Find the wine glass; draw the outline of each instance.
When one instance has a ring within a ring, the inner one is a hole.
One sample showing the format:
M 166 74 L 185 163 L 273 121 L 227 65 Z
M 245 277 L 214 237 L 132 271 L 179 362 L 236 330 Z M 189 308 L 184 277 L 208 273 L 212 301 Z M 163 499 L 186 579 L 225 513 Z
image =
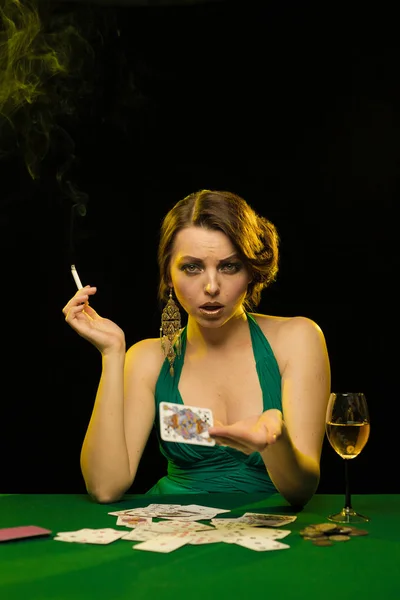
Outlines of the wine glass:
M 327 437 L 333 449 L 344 459 L 346 488 L 345 499 L 345 505 L 339 513 L 328 516 L 329 521 L 341 523 L 357 523 L 369 521 L 369 518 L 354 511 L 351 504 L 351 496 L 349 482 L 349 461 L 357 456 L 364 447 L 368 440 L 370 432 L 370 424 L 369 413 L 365 393 L 330 393 L 326 416 L 326 431 Z

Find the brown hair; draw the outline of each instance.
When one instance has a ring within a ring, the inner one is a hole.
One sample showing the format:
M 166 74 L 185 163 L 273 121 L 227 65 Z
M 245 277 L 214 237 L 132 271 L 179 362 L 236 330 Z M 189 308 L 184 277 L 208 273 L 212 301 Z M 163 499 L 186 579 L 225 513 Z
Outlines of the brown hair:
M 249 271 L 251 278 L 248 288 L 244 306 L 249 309 L 255 308 L 259 304 L 262 290 L 275 280 L 278 270 L 279 248 L 279 237 L 275 226 L 267 219 L 257 214 L 253 208 L 241 197 L 229 191 L 201 190 L 187 196 L 176 203 L 164 218 L 161 226 L 160 239 L 158 251 L 158 261 L 160 274 L 159 297 L 160 301 L 167 300 L 169 292 L 169 270 L 173 246 L 176 235 L 180 230 L 192 226 L 197 226 L 209 229 L 222 231 L 231 241 Z

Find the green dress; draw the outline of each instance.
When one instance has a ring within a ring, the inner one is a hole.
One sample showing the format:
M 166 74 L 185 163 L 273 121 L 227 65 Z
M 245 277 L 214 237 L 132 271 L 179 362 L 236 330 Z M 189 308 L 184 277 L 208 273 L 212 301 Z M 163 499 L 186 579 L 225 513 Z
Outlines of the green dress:
M 165 456 L 168 462 L 167 476 L 162 477 L 146 494 L 211 493 L 215 492 L 236 493 L 244 493 L 263 492 L 269 495 L 278 493 L 268 474 L 259 451 L 248 455 L 229 447 L 216 446 L 206 447 L 197 445 L 163 441 L 159 434 L 159 406 L 162 401 L 184 404 L 178 388 L 179 381 L 184 361 L 186 342 L 186 327 L 181 333 L 182 354 L 174 359 L 174 375 L 170 376 L 168 360 L 164 362 L 157 381 L 155 393 L 156 409 L 155 425 L 161 453 Z M 248 322 L 257 371 L 263 396 L 263 410 L 274 408 L 282 410 L 281 395 L 281 378 L 278 365 L 270 345 L 252 314 L 247 313 Z

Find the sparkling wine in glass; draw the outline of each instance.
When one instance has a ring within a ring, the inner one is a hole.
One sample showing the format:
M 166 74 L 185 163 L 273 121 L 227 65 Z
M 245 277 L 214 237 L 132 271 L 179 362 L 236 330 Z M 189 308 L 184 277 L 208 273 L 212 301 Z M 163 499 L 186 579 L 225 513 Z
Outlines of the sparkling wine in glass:
M 370 422 L 367 402 L 364 393 L 330 393 L 326 416 L 326 434 L 332 448 L 344 459 L 346 484 L 345 505 L 339 513 L 328 516 L 329 521 L 341 523 L 356 523 L 369 521 L 369 518 L 354 511 L 352 507 L 349 480 L 349 461 L 359 455 L 368 440 L 370 432 Z

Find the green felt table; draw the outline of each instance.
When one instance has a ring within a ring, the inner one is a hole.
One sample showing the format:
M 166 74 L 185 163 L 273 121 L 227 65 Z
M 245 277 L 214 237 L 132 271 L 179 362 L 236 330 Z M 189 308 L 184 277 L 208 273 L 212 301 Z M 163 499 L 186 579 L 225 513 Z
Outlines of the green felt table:
M 260 494 L 167 495 L 163 496 L 127 495 L 120 502 L 112 504 L 96 504 L 86 495 L 19 494 L 0 496 L 0 528 L 24 525 L 38 525 L 53 531 L 50 537 L 0 543 L 0 599 L 5 600 L 96 600 L 209 599 L 264 598 L 336 600 L 378 598 L 396 600 L 400 598 L 400 495 L 354 495 L 353 508 L 370 517 L 370 522 L 359 526 L 368 530 L 369 534 L 327 547 L 318 547 L 300 537 L 300 530 L 309 524 L 326 522 L 328 514 L 341 510 L 344 496 L 317 494 L 302 511 L 295 512 L 278 494 L 266 499 Z M 230 509 L 229 517 L 239 516 L 246 512 L 272 512 L 280 514 L 297 514 L 297 521 L 284 527 L 292 531 L 283 541 L 291 546 L 287 550 L 257 552 L 232 544 L 218 543 L 195 546 L 187 545 L 168 554 L 132 550 L 135 543 L 120 539 L 108 545 L 93 545 L 61 542 L 51 539 L 57 532 L 88 528 L 111 527 L 124 530 L 108 512 L 127 508 L 145 506 L 153 502 L 187 504 L 193 503 Z

